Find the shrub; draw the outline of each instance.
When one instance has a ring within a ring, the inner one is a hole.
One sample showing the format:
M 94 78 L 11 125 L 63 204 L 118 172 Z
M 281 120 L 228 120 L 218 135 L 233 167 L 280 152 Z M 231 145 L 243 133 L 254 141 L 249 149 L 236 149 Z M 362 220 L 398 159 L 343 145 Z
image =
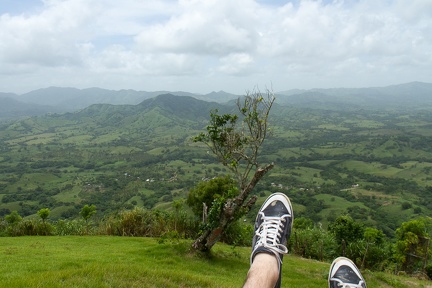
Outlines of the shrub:
M 338 217 L 335 221 L 329 224 L 328 229 L 335 237 L 337 242 L 340 245 L 341 251 L 338 252 L 342 255 L 344 254 L 343 250 L 344 250 L 345 245 L 349 245 L 351 242 L 355 242 L 360 239 L 363 239 L 364 229 L 363 224 L 357 222 L 347 215 L 343 215 Z
M 428 218 L 419 217 L 421 218 L 411 220 L 407 222 L 403 222 L 400 227 L 396 231 L 397 240 L 395 246 L 394 256 L 401 268 L 408 273 L 412 273 L 422 270 L 423 261 L 430 256 L 429 247 L 430 244 L 429 239 L 428 229 L 432 224 L 431 220 Z
M 432 279 L 432 264 L 428 264 L 425 268 L 425 272 L 428 277 L 430 278 L 428 279 Z
M 56 235 L 62 236 L 69 235 L 84 235 L 89 232 L 87 228 L 87 223 L 83 220 L 60 220 L 55 223 L 55 229 Z
M 250 224 L 246 224 L 239 220 L 230 224 L 225 231 L 224 230 L 221 237 L 221 241 L 226 243 L 230 245 L 241 246 L 250 246 L 254 231 L 254 227 Z
M 101 229 L 108 235 L 129 236 L 138 236 L 159 237 L 169 232 L 175 231 L 180 237 L 185 238 L 195 237 L 198 231 L 198 223 L 191 218 L 189 218 L 183 213 L 177 213 L 155 210 L 144 210 L 146 209 L 136 207 L 132 210 L 125 210 L 115 215 L 112 215 L 103 222 Z
M 401 206 L 402 206 L 402 210 L 406 210 L 412 208 L 412 204 L 408 202 L 403 202 Z
M 141 208 L 136 208 L 129 211 L 124 211 L 120 213 L 118 221 L 115 222 L 116 225 L 114 226 L 116 231 L 112 231 L 117 235 L 126 236 L 147 236 L 149 231 L 149 227 L 148 222 L 152 222 L 151 218 L 145 210 Z
M 323 230 L 315 227 L 311 228 L 301 229 L 294 229 L 291 237 L 288 244 L 288 248 L 295 254 L 307 258 L 315 259 L 323 261 L 324 260 L 330 260 L 334 259 L 337 255 L 337 243 L 334 235 Z
M 18 223 L 18 222 L 22 221 L 22 218 L 17 211 L 12 211 L 10 214 L 5 216 L 5 219 L 9 225 L 13 225 Z

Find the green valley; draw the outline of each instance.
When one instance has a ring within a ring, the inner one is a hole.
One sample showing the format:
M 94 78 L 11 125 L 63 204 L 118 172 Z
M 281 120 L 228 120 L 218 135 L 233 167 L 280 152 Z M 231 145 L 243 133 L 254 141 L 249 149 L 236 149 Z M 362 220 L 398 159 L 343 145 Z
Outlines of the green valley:
M 40 208 L 49 207 L 52 211 L 51 219 L 78 217 L 79 209 L 85 204 L 96 204 L 99 217 L 120 209 L 169 207 L 172 201 L 186 197 L 188 190 L 204 179 L 227 174 L 228 170 L 216 162 L 206 148 L 192 142 L 190 138 L 203 130 L 207 123 L 209 112 L 213 109 L 230 112 L 235 110 L 235 104 L 221 104 L 199 100 L 184 96 L 162 95 L 135 105 L 96 104 L 77 112 L 34 117 L 2 124 L 0 135 L 0 215 L 5 215 L 16 209 L 22 216 L 34 215 Z M 325 225 L 343 213 L 349 213 L 355 219 L 381 229 L 390 237 L 401 223 L 419 215 L 430 216 L 432 211 L 432 140 L 432 118 L 429 110 L 412 109 L 387 111 L 362 109 L 353 111 L 346 111 L 337 107 L 332 110 L 304 108 L 278 104 L 270 114 L 271 133 L 261 154 L 261 162 L 275 162 L 275 168 L 259 185 L 255 191 L 262 199 L 271 192 L 282 190 L 292 198 L 298 216 L 305 216 Z

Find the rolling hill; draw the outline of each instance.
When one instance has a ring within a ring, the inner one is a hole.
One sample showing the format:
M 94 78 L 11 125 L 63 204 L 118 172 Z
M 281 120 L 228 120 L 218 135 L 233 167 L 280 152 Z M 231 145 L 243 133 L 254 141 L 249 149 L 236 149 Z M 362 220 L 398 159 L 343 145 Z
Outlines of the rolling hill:
M 0 216 L 17 209 L 23 216 L 31 216 L 42 207 L 50 207 L 54 218 L 76 217 L 83 204 L 94 203 L 103 216 L 119 209 L 128 209 L 138 206 L 149 208 L 168 209 L 172 201 L 186 196 L 189 189 L 203 179 L 226 174 L 228 170 L 217 163 L 205 147 L 192 142 L 191 137 L 204 130 L 212 109 L 218 109 L 223 113 L 235 111 L 235 105 L 203 101 L 193 97 L 165 94 L 131 105 L 95 104 L 75 112 L 32 117 L 3 124 L 0 128 Z M 403 110 L 373 109 L 366 108 L 353 110 L 308 108 L 285 104 L 279 97 L 270 117 L 272 135 L 263 146 L 260 162 L 273 162 L 277 165 L 268 176 L 260 182 L 254 193 L 262 197 L 273 191 L 284 191 L 292 199 L 298 216 L 305 216 L 325 226 L 338 215 L 346 213 L 370 226 L 378 227 L 391 236 L 402 221 L 420 216 L 432 216 L 432 116 L 425 101 L 422 110 L 407 107 Z

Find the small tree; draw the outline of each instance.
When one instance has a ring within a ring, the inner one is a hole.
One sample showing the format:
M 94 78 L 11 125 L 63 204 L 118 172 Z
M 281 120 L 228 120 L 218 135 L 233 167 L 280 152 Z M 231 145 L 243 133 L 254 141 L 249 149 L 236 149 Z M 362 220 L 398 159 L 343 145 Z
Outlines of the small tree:
M 274 95 L 268 89 L 264 95 L 258 90 L 254 90 L 251 94 L 249 91 L 245 97 L 237 101 L 239 115 L 233 114 L 227 114 L 219 115 L 217 110 L 210 112 L 210 122 L 205 131 L 194 138 L 194 142 L 205 143 L 221 163 L 233 173 L 237 182 L 238 188 L 226 194 L 226 196 L 215 199 L 209 208 L 209 223 L 193 244 L 194 248 L 201 251 L 209 251 L 220 238 L 223 231 L 234 221 L 249 211 L 256 201 L 257 197 L 250 195 L 255 186 L 267 172 L 273 168 L 273 163 L 262 165 L 258 162 L 258 158 L 261 146 L 266 138 L 268 131 L 268 121 L 269 113 L 275 99 Z
M 347 255 L 347 249 L 346 251 L 347 246 L 356 242 L 363 239 L 364 233 L 364 226 L 360 223 L 357 222 L 347 215 L 342 215 L 337 218 L 333 223 L 329 223 L 328 230 L 333 233 L 337 242 L 340 246 L 341 254 L 350 258 L 354 258 L 354 255 Z M 351 259 L 355 261 L 358 259 Z
M 293 225 L 294 229 L 312 229 L 314 226 L 313 221 L 309 218 L 301 217 L 297 217 L 294 221 Z
M 367 268 L 377 270 L 382 270 L 385 265 L 390 261 L 391 257 L 391 244 L 386 241 L 385 234 L 381 230 L 371 227 L 366 227 L 364 230 L 364 234 L 363 241 L 365 245 L 364 252 L 362 257 L 361 268 Z
M 86 205 L 88 204 L 84 205 L 80 212 L 80 214 L 86 222 L 87 224 L 88 222 L 88 221 L 91 217 L 93 215 L 96 213 L 96 206 L 93 204 L 89 206 L 90 205 Z
M 40 209 L 37 213 L 42 220 L 43 223 L 45 224 L 46 219 L 49 217 L 50 213 L 50 209 L 48 208 L 42 208 L 44 209 Z
M 83 218 L 85 220 L 86 226 L 86 234 L 90 233 L 89 232 L 89 228 L 88 221 L 91 217 L 92 216 L 96 213 L 96 206 L 92 204 L 90 206 L 86 204 L 87 205 L 84 205 L 80 212 L 80 214 Z
M 8 225 L 7 228 L 7 232 L 9 236 L 15 236 L 20 235 L 20 232 L 19 225 L 22 220 L 22 218 L 17 211 L 12 211 L 10 214 L 5 216 L 5 219 Z
M 40 235 L 51 235 L 53 227 L 50 224 L 46 223 L 46 219 L 49 217 L 50 213 L 50 209 L 48 208 L 42 208 L 44 209 L 40 209 L 37 213 L 42 220 L 42 225 L 36 225 L 37 229 L 37 234 Z
M 339 245 L 343 242 L 349 243 L 363 238 L 364 230 L 364 226 L 357 222 L 347 215 L 342 215 L 337 218 L 334 222 L 329 224 L 328 230 L 334 234 Z
M 429 249 L 430 241 L 428 229 L 431 225 L 431 220 L 424 218 L 419 218 L 417 219 L 402 223 L 400 227 L 396 231 L 396 235 L 397 241 L 395 245 L 395 253 L 394 255 L 400 266 L 404 271 L 411 273 L 417 271 L 422 271 L 425 269 L 427 260 L 430 253 Z
M 22 218 L 17 211 L 12 211 L 10 214 L 5 216 L 5 219 L 9 225 L 14 225 L 22 221 Z

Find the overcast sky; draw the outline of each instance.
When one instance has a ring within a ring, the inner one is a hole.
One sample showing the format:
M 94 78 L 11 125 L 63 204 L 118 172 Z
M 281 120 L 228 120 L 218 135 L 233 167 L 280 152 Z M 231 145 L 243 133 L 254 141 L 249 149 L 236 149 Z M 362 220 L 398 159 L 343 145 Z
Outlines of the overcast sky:
M 0 92 L 24 93 L 36 89 L 51 86 L 84 88 L 129 89 L 152 91 L 162 90 L 207 93 L 220 90 L 240 94 L 257 86 L 263 88 L 272 86 L 274 91 L 315 88 L 384 86 L 415 81 L 432 82 L 432 0 L 324 0 L 320 1 L 304 0 L 179 0 L 0 0 Z

